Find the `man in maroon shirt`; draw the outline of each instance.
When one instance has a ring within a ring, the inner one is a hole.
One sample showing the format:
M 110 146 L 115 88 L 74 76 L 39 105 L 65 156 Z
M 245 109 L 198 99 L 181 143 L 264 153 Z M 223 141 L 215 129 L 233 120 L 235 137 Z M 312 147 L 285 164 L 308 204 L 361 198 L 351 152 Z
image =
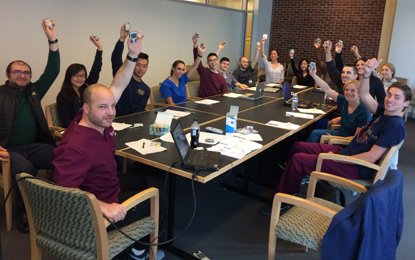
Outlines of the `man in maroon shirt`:
M 206 97 L 220 94 L 227 93 L 227 86 L 226 81 L 222 75 L 218 73 L 217 69 L 218 63 L 218 56 L 214 53 L 208 53 L 207 60 L 208 68 L 203 67 L 202 61 L 199 64 L 197 70 L 200 76 L 200 82 L 199 97 Z M 194 33 L 192 37 L 193 44 L 193 48 L 194 60 L 196 60 L 198 55 L 198 43 L 199 35 L 197 38 Z
M 116 113 L 115 105 L 120 98 L 122 93 L 128 84 L 135 67 L 135 63 L 140 52 L 142 36 L 138 35 L 138 40 L 133 45 L 129 39 L 128 44 L 129 54 L 115 76 L 110 88 L 97 84 L 89 86 L 83 93 L 83 109 L 75 117 L 73 121 L 63 135 L 61 143 L 54 151 L 53 162 L 55 167 L 54 176 L 54 183 L 66 187 L 76 188 L 93 193 L 98 200 L 102 213 L 115 222 L 126 220 L 117 224 L 121 226 L 138 220 L 141 214 L 132 212 L 127 215 L 127 211 L 119 202 L 126 199 L 122 194 L 128 191 L 139 191 L 147 186 L 145 179 L 138 174 L 131 174 L 122 178 L 117 177 L 117 166 L 114 158 L 115 152 L 115 132 L 111 125 Z M 146 254 L 144 248 L 139 249 L 137 242 L 130 253 L 130 259 L 146 259 Z M 164 258 L 164 252 L 158 251 L 156 260 Z

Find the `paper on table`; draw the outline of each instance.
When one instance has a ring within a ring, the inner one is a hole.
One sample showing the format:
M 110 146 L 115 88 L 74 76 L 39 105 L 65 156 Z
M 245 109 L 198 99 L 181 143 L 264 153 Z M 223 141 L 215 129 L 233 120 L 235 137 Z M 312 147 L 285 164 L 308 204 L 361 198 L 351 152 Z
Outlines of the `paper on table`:
M 295 130 L 299 128 L 300 126 L 295 124 L 289 123 L 285 123 L 277 121 L 270 120 L 266 125 L 270 126 L 284 129 Z
M 264 90 L 264 92 L 274 92 L 274 93 L 280 90 L 277 88 L 269 87 L 265 87 Z
M 160 152 L 167 150 L 167 148 L 161 146 L 155 147 L 157 146 L 152 146 L 150 145 L 152 141 L 144 138 L 137 141 L 129 142 L 124 144 L 137 151 L 141 154 L 143 155 L 155 153 Z M 144 147 L 143 149 L 143 145 L 144 143 Z
M 243 96 L 243 94 L 231 93 L 226 93 L 224 94 L 223 95 L 223 96 L 231 98 L 238 98 L 239 96 Z
M 307 88 L 307 86 L 299 85 L 294 85 L 293 88 L 298 89 L 303 89 Z
M 129 124 L 122 123 L 112 122 L 111 126 L 115 129 L 113 130 L 119 131 L 123 130 L 133 125 Z
M 300 113 L 296 112 L 286 112 L 285 116 L 286 115 L 287 116 L 301 118 L 309 119 L 313 119 L 314 117 L 313 115 Z
M 207 148 L 208 151 L 214 151 L 222 153 L 220 154 L 226 156 L 227 156 L 238 159 L 242 158 L 244 156 L 250 152 L 251 151 L 245 151 L 237 148 L 231 147 L 227 145 L 220 143 L 217 144 L 217 145 Z
M 236 137 L 232 137 L 221 141 L 219 142 L 232 147 L 237 148 L 248 152 L 253 151 L 262 147 L 264 145 L 262 145 L 258 143 L 240 138 Z
M 220 102 L 220 101 L 208 99 L 203 99 L 205 100 L 199 100 L 194 102 L 194 103 L 208 105 L 212 105 Z
M 251 87 L 249 88 L 247 89 L 249 90 L 256 91 L 256 87 Z
M 297 108 L 299 112 L 300 111 L 302 113 L 307 113 L 320 114 L 324 114 L 325 112 L 323 110 L 314 108 L 310 109 L 305 109 Z
M 281 85 L 282 84 L 272 83 L 267 83 L 266 82 L 265 87 L 280 87 Z
M 166 113 L 173 114 L 173 116 L 175 119 L 187 116 L 191 114 L 190 112 L 187 112 L 175 110 L 168 109 L 164 111 Z
M 260 134 L 248 134 L 246 135 L 238 133 L 236 133 L 232 135 L 239 138 L 242 138 L 246 140 L 253 141 L 263 141 L 263 140 Z
M 212 145 L 216 144 L 222 140 L 223 140 L 230 137 L 229 136 L 216 134 L 213 133 L 201 132 L 199 134 L 199 143 L 208 144 Z M 160 138 L 162 141 L 174 143 L 174 141 L 171 135 L 171 133 L 167 133 Z M 186 133 L 186 138 L 190 144 L 191 138 L 191 136 L 189 132 L 187 135 Z M 214 142 L 206 142 L 207 137 L 214 140 Z

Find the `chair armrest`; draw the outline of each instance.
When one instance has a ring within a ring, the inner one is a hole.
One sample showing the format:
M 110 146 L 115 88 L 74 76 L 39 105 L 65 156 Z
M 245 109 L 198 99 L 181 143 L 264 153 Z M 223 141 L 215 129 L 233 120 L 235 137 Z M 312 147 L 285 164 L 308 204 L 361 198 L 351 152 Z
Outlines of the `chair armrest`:
M 328 143 L 331 139 L 344 140 L 344 142 L 348 141 L 349 142 L 345 145 L 347 145 L 351 140 L 345 137 L 338 136 L 326 135 L 322 135 L 320 141 L 321 144 Z M 334 143 L 332 144 L 336 144 L 338 143 Z
M 339 124 L 330 124 L 328 127 L 328 129 L 333 130 L 339 129 L 341 125 Z
M 52 131 L 59 131 L 66 130 L 66 128 L 56 126 L 53 126 L 49 127 L 49 130 Z
M 125 208 L 127 211 L 139 204 L 149 199 L 151 199 L 151 211 L 151 216 L 156 222 L 156 218 L 155 220 L 156 217 L 158 222 L 159 206 L 159 190 L 156 188 L 149 188 L 139 193 L 138 193 L 132 197 L 122 203 L 122 204 Z M 104 218 L 105 227 L 107 227 L 111 224 L 105 219 Z
M 353 164 L 357 164 L 363 166 L 376 170 L 380 170 L 380 166 L 357 158 L 355 158 L 348 156 L 336 154 L 326 153 L 320 153 L 318 157 L 316 168 L 316 171 L 321 171 L 322 164 L 323 160 L 327 159 L 328 160 L 334 160 L 340 162 Z
M 320 180 L 325 180 L 330 182 L 334 182 L 351 188 L 360 192 L 363 193 L 367 191 L 366 187 L 357 183 L 342 177 L 331 174 L 321 172 L 313 171 L 310 176 L 309 184 L 308 186 L 307 197 L 314 197 L 317 182 Z
M 351 139 L 345 138 L 340 138 L 342 139 L 337 138 L 333 138 L 328 141 L 328 144 L 333 145 L 349 145 L 351 141 Z
M 8 158 L 8 161 L 1 161 L 2 169 L 3 180 L 4 190 L 10 190 L 11 186 L 11 171 L 10 156 L 8 152 L 6 151 L 0 151 L 0 155 L 1 154 L 3 158 Z M 6 194 L 5 195 L 6 197 Z

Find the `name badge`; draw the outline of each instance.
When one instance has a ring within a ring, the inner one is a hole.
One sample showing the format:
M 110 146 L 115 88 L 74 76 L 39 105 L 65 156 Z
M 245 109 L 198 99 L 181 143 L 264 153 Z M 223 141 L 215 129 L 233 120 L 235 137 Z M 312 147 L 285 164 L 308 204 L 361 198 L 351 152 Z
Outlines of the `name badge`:
M 250 78 L 249 80 L 249 84 L 252 84 L 252 80 Z
M 138 89 L 138 94 L 143 95 L 144 95 L 145 91 L 141 89 Z

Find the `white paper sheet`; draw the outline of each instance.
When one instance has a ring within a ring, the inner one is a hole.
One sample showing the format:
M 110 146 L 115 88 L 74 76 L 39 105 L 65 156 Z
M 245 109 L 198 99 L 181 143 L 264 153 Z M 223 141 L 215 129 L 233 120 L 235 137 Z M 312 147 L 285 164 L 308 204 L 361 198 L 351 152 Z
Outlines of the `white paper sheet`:
M 308 119 L 314 119 L 314 116 L 309 114 L 300 113 L 296 112 L 286 112 L 286 114 L 284 115 L 291 117 L 303 118 Z
M 314 108 L 307 109 L 297 108 L 298 111 L 302 113 L 306 113 L 319 114 L 324 114 L 325 112 L 323 110 Z
M 124 144 L 137 151 L 141 154 L 143 155 L 155 153 L 162 152 L 167 150 L 167 148 L 160 146 L 157 147 L 155 146 L 150 145 L 152 141 L 144 138 L 137 141 L 129 142 Z M 144 143 L 144 147 L 143 149 L 143 145 Z
M 187 112 L 175 110 L 167 109 L 168 110 L 164 111 L 166 113 L 173 114 L 173 118 L 176 119 L 187 116 L 191 114 L 190 112 Z
M 205 100 L 199 100 L 194 102 L 194 103 L 206 105 L 210 105 L 210 106 L 214 104 L 219 103 L 220 101 L 208 99 L 203 99 Z
M 266 87 L 264 88 L 264 92 L 273 92 L 274 93 L 279 91 L 279 89 L 278 88 Z
M 285 123 L 277 121 L 270 120 L 266 125 L 279 128 L 286 129 L 295 130 L 299 128 L 301 126 L 299 125 L 298 125 L 290 123 Z
M 248 88 L 248 90 L 255 91 L 256 91 L 256 87 L 252 87 Z
M 262 145 L 258 143 L 240 138 L 236 137 L 233 137 L 220 141 L 220 143 L 236 148 L 249 152 L 253 151 L 262 147 L 264 145 Z
M 298 89 L 303 89 L 307 88 L 307 86 L 299 85 L 293 85 L 293 88 Z
M 164 112 L 158 112 L 155 120 L 155 124 L 162 125 L 171 125 L 171 122 L 173 118 L 173 114 Z
M 115 129 L 113 130 L 120 131 L 132 126 L 131 124 L 127 124 L 123 123 L 112 122 L 111 126 Z
M 265 84 L 265 87 L 281 87 L 281 84 L 273 83 L 269 83 Z
M 246 140 L 253 141 L 263 141 L 263 140 L 260 134 L 250 134 L 246 135 L 238 133 L 236 133 L 232 135 L 239 138 L 242 138 Z
M 208 151 L 214 151 L 222 153 L 220 154 L 226 156 L 227 156 L 238 159 L 242 158 L 244 156 L 250 152 L 244 151 L 242 150 L 237 148 L 231 147 L 221 143 L 218 143 L 217 145 L 207 148 Z
M 223 94 L 223 96 L 231 98 L 237 98 L 243 95 L 243 94 L 234 93 L 230 92 L 232 93 L 227 93 Z

